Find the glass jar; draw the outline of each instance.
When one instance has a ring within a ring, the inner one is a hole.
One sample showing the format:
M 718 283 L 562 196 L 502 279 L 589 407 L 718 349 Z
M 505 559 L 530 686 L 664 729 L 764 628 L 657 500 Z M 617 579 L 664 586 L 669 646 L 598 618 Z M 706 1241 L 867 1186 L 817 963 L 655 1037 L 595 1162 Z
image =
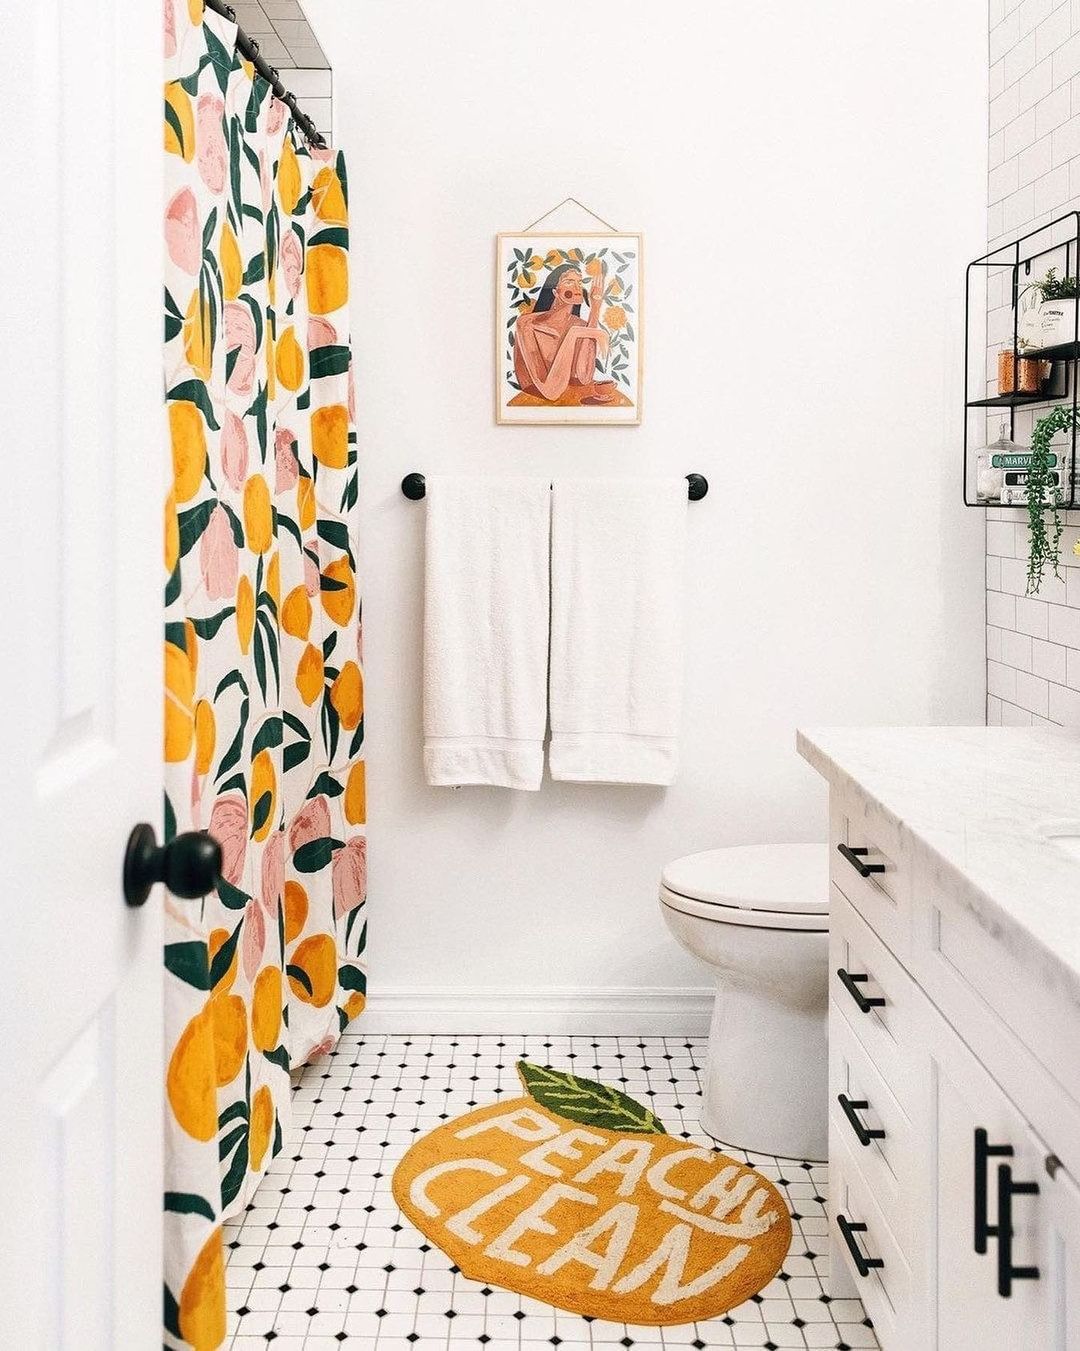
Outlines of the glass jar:
M 1002 421 L 999 431 L 999 439 L 976 452 L 976 501 L 991 503 L 1000 501 L 1004 482 L 1004 471 L 1009 461 L 1006 457 L 1026 454 L 1026 448 L 1009 439 L 1009 423 Z

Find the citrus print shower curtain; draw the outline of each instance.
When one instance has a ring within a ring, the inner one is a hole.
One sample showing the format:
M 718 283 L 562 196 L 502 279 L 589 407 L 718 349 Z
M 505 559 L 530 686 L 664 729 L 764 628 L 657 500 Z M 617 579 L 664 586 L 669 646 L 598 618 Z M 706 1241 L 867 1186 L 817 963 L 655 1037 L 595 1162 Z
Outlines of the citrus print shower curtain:
M 166 1346 L 209 1351 L 225 1333 L 221 1220 L 245 1204 L 281 1143 L 289 1112 L 289 1072 L 330 1048 L 364 1003 L 366 854 L 360 619 L 352 520 L 358 494 L 348 326 L 347 181 L 341 154 L 308 148 L 285 107 L 234 49 L 236 26 L 192 0 L 165 0 L 164 128 L 166 188 L 165 386 L 173 475 L 165 513 L 165 832 L 208 828 L 223 850 L 223 882 L 205 902 L 166 900 Z

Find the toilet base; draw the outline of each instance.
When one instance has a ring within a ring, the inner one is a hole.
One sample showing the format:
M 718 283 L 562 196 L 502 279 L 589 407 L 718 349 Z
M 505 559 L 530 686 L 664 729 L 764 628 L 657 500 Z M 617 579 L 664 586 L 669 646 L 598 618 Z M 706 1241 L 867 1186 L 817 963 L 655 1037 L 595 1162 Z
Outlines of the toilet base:
M 825 1161 L 828 1152 L 827 1101 L 828 1053 L 826 1000 L 808 1000 L 809 1006 L 798 1007 L 731 985 L 723 974 L 718 979 L 706 1062 L 702 1126 L 717 1141 L 754 1154 L 766 1154 L 807 1161 Z

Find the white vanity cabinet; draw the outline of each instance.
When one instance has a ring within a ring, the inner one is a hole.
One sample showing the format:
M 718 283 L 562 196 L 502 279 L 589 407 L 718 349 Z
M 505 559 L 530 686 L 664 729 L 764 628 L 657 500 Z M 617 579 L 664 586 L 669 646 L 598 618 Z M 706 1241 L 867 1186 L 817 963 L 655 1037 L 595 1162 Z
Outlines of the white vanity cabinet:
M 800 751 L 830 781 L 830 1246 L 833 1294 L 860 1296 L 886 1351 L 1080 1351 L 1080 877 L 1080 863 L 1052 844 L 1035 820 L 1021 842 L 1007 838 L 1030 802 L 1031 763 L 1061 758 L 1049 780 L 1059 797 L 1038 805 L 1039 820 L 1063 820 L 1072 802 L 1080 834 L 1080 736 L 1021 729 L 847 729 L 800 735 Z M 1010 779 L 1010 755 L 1021 764 Z

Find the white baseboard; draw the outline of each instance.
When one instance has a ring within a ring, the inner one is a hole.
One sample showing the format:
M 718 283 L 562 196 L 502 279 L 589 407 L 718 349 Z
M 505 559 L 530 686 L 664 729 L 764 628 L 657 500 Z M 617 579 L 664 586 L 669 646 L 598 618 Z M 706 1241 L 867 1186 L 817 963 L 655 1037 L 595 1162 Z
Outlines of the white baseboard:
M 352 1025 L 355 1032 L 424 1034 L 549 1033 L 567 1035 L 703 1036 L 707 1034 L 713 1005 L 712 988 L 561 988 L 541 989 L 433 987 L 383 988 L 373 981 L 363 1015 Z

